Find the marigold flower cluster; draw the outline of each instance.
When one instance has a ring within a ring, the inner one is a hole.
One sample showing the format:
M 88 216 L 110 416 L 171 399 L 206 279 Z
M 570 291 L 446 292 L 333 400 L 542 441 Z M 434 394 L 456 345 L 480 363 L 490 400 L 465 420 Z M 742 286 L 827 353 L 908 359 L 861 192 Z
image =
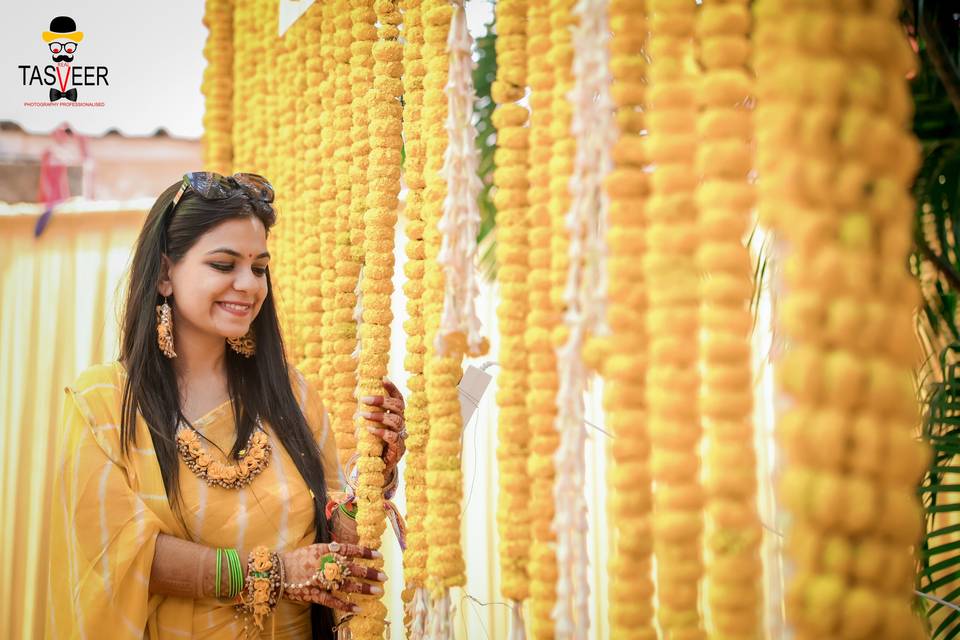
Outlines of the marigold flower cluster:
M 823 637 L 913 639 L 927 637 L 911 608 L 915 576 L 913 552 L 924 528 L 915 487 L 927 465 L 930 451 L 912 437 L 919 417 L 911 370 L 920 357 L 911 321 L 920 293 L 905 266 L 911 243 L 913 203 L 908 192 L 919 162 L 919 145 L 910 130 L 912 103 L 906 77 L 916 62 L 898 21 L 899 3 L 877 2 L 837 7 L 784 0 L 755 2 L 753 56 L 757 77 L 756 123 L 759 213 L 789 252 L 783 258 L 784 295 L 776 322 L 789 346 L 776 368 L 778 389 L 791 400 L 788 411 L 778 419 L 777 437 L 786 457 L 778 495 L 791 520 L 786 533 L 786 558 L 793 571 L 786 592 L 786 617 L 798 639 Z

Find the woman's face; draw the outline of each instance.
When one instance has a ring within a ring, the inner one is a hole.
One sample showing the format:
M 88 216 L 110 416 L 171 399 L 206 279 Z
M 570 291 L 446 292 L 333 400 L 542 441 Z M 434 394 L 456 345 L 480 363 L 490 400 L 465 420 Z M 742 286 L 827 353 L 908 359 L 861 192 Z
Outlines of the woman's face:
M 258 218 L 253 216 L 229 220 L 215 227 L 200 237 L 179 263 L 173 266 L 165 256 L 164 261 L 168 266 L 168 277 L 162 279 L 159 287 L 160 295 L 174 296 L 174 325 L 176 332 L 186 331 L 224 338 L 245 336 L 268 293 L 268 288 L 265 270 L 269 260 L 266 244 L 266 230 Z M 246 306 L 245 310 L 230 309 L 223 303 L 235 303 Z

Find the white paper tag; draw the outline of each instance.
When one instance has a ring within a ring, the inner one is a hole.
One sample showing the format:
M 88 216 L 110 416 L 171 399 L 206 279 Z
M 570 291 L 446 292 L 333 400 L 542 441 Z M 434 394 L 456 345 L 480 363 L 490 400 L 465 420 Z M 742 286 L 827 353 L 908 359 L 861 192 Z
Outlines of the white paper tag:
M 459 397 L 461 409 L 462 425 L 466 427 L 477 408 L 487 387 L 493 377 L 474 365 L 468 365 L 458 386 Z
M 279 7 L 278 36 L 282 36 L 298 18 L 304 14 L 309 7 L 313 4 L 315 0 L 279 0 Z

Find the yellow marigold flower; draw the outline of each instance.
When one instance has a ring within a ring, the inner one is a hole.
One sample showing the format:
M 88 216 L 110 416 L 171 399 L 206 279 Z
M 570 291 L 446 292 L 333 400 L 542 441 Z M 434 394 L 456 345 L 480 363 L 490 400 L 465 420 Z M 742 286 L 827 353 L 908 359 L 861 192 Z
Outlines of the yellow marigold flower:
M 917 350 L 910 325 L 917 294 L 902 263 L 909 250 L 905 239 L 912 225 L 913 208 L 906 197 L 915 171 L 916 141 L 911 134 L 903 97 L 908 93 L 905 77 L 914 57 L 897 22 L 895 3 L 881 3 L 845 10 L 825 5 L 815 9 L 766 0 L 754 3 L 757 169 L 765 175 L 756 202 L 762 220 L 789 249 L 783 272 L 785 295 L 776 328 L 791 345 L 779 366 L 778 388 L 791 399 L 791 407 L 778 423 L 777 436 L 787 461 L 779 488 L 784 508 L 791 513 L 785 552 L 795 570 L 785 595 L 787 621 L 800 637 L 924 637 L 923 626 L 911 611 L 915 576 L 910 549 L 922 530 L 921 510 L 914 491 L 929 452 L 911 439 L 918 409 L 910 381 Z M 747 82 L 741 75 L 713 69 L 708 94 L 719 104 Z M 708 53 L 715 61 L 739 58 L 739 46 L 712 34 L 716 41 Z M 889 444 L 896 447 L 897 455 L 876 454 L 889 464 L 882 469 L 864 459 L 863 452 Z M 739 25 L 741 18 L 717 14 L 710 31 L 718 34 L 719 24 Z M 863 186 L 867 177 L 883 188 L 883 202 Z M 871 303 L 855 309 L 848 302 L 869 292 Z M 876 607 L 864 621 L 849 620 L 866 606 Z M 880 334 L 871 327 L 885 321 L 888 329 Z M 729 593 L 716 596 L 734 605 Z M 878 99 L 881 84 L 889 100 Z M 735 159 L 736 148 L 723 151 Z

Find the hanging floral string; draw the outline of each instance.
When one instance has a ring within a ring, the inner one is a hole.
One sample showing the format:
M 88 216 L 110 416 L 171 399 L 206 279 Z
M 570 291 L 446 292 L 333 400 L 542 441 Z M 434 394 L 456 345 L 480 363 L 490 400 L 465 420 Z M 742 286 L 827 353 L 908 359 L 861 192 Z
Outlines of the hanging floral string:
M 298 22 L 302 22 L 302 28 L 292 53 L 294 67 L 299 61 L 306 60 L 306 73 L 297 74 L 292 98 L 296 108 L 296 124 L 291 136 L 295 142 L 294 182 L 302 222 L 302 262 L 299 319 L 302 370 L 310 370 L 318 389 L 322 389 L 323 384 L 319 377 L 322 352 L 321 336 L 322 320 L 322 221 L 321 204 L 323 180 L 323 171 L 331 167 L 319 168 L 323 151 L 322 121 L 324 83 L 327 78 L 326 60 L 312 60 L 323 45 L 322 4 L 317 7 L 310 7 Z M 297 135 L 295 131 L 302 131 L 304 135 Z
M 786 591 L 786 618 L 796 637 L 927 638 L 923 623 L 913 612 L 915 571 L 913 551 L 924 528 L 915 489 L 930 457 L 926 446 L 912 437 L 919 419 L 912 372 L 919 359 L 912 314 L 919 302 L 918 290 L 905 265 L 910 248 L 914 205 L 908 192 L 919 162 L 919 146 L 910 131 L 912 103 L 906 77 L 917 62 L 898 21 L 899 4 L 880 2 L 847 7 L 766 1 L 755 3 L 754 63 L 757 73 L 757 119 L 758 210 L 785 251 L 782 272 L 784 296 L 775 322 L 788 347 L 777 367 L 777 386 L 789 400 L 789 409 L 778 419 L 777 438 L 786 459 L 778 495 L 790 515 L 785 552 L 793 572 Z M 742 89 L 730 78 L 716 88 Z
M 323 246 L 327 235 L 324 229 L 326 216 L 324 182 L 328 168 L 324 161 L 327 140 L 323 137 L 325 113 L 332 107 L 332 96 L 328 98 L 329 90 L 328 61 L 321 56 L 325 50 L 329 53 L 331 34 L 323 29 L 322 6 L 310 8 L 300 19 L 303 23 L 303 32 L 294 53 L 294 60 L 306 55 L 305 48 L 309 42 L 308 34 L 319 33 L 319 48 L 322 63 L 309 65 L 298 86 L 309 99 L 299 101 L 299 117 L 304 135 L 297 152 L 300 160 L 297 165 L 296 177 L 300 195 L 300 208 L 306 229 L 312 230 L 303 246 L 304 264 L 301 276 L 304 302 L 302 319 L 300 325 L 303 356 L 300 368 L 310 382 L 323 392 L 324 388 L 323 331 Z
M 293 341 L 290 348 L 293 360 L 302 371 L 308 345 L 309 323 L 314 317 L 308 309 L 312 306 L 319 307 L 319 296 L 313 297 L 308 293 L 314 277 L 319 277 L 319 269 L 313 266 L 319 261 L 319 235 L 317 231 L 317 208 L 305 206 L 304 161 L 307 149 L 319 149 L 318 117 L 309 125 L 305 114 L 309 105 L 315 114 L 319 109 L 319 78 L 322 62 L 309 54 L 308 26 L 316 24 L 316 20 L 305 14 L 290 27 L 281 38 L 275 40 L 278 73 L 272 77 L 270 108 L 272 121 L 279 123 L 276 132 L 273 175 L 281 180 L 277 190 L 287 196 L 276 203 L 286 214 L 293 258 L 288 265 L 299 277 L 289 279 L 293 294 L 288 302 L 292 310 Z M 311 75 L 316 83 L 308 86 L 307 80 Z M 315 12 L 307 12 L 317 16 L 321 7 L 317 7 Z M 318 182 L 319 171 L 312 174 Z M 320 349 L 320 344 L 314 344 L 311 348 Z
M 281 119 L 276 116 L 279 87 L 278 83 L 279 71 L 286 76 L 287 70 L 281 70 L 279 53 L 288 43 L 277 38 L 273 27 L 278 14 L 278 4 L 267 0 L 254 0 L 254 18 L 249 36 L 254 45 L 252 57 L 254 61 L 250 93 L 241 94 L 252 98 L 245 98 L 254 116 L 253 129 L 260 132 L 261 140 L 259 145 L 251 150 L 250 162 L 242 169 L 267 176 L 277 184 L 276 208 L 289 214 L 280 218 L 271 235 L 275 245 L 270 247 L 276 256 L 277 279 L 290 283 L 277 298 L 283 334 L 298 337 L 295 293 L 296 285 L 288 274 L 294 272 L 299 253 L 295 238 L 298 212 L 292 204 L 294 195 L 287 184 L 288 166 L 286 161 L 290 154 L 279 154 Z M 298 349 L 292 349 L 291 352 L 296 359 Z
M 337 67 L 335 129 L 336 148 L 335 152 L 337 204 L 334 256 L 335 260 L 335 309 L 333 315 L 333 327 L 336 346 L 334 359 L 335 381 L 330 416 L 340 455 L 340 464 L 345 467 L 355 451 L 356 443 L 353 419 L 358 404 L 355 395 L 356 379 L 356 361 L 352 355 L 357 347 L 357 333 L 354 315 L 357 299 L 356 290 L 359 271 L 359 256 L 355 256 L 351 242 L 352 152 L 351 143 L 354 138 L 352 133 L 351 48 L 353 41 L 352 19 L 349 0 L 334 0 L 335 39 Z
M 446 0 L 425 0 L 423 4 L 424 38 L 423 56 L 426 66 L 423 120 L 426 149 L 424 206 L 422 210 L 426 259 L 423 300 L 426 337 L 425 377 L 430 431 L 426 451 L 428 512 L 424 526 L 430 533 L 427 568 L 427 584 L 432 598 L 428 634 L 430 639 L 445 640 L 452 635 L 452 614 L 449 587 L 465 585 L 464 559 L 460 545 L 460 517 L 462 494 L 462 476 L 460 466 L 460 445 L 462 428 L 457 387 L 461 372 L 462 352 L 453 350 L 446 356 L 436 353 L 435 342 L 444 306 L 444 271 L 437 261 L 442 243 L 439 225 L 448 191 L 446 182 L 441 175 L 449 139 L 446 128 L 448 109 L 448 98 L 445 92 L 449 75 L 448 41 L 454 9 Z
M 648 115 L 650 160 L 656 165 L 651 175 L 653 193 L 648 203 L 644 264 L 648 295 L 647 330 L 650 340 L 647 376 L 647 414 L 652 446 L 651 470 L 656 489 L 654 497 L 653 536 L 657 578 L 658 622 L 667 637 L 703 637 L 698 591 L 703 571 L 701 547 L 704 496 L 699 480 L 700 417 L 696 400 L 699 388 L 697 336 L 698 331 L 699 279 L 694 257 L 697 249 L 697 212 L 694 200 L 696 135 L 691 126 L 696 120 L 695 79 L 690 68 L 696 5 L 695 1 L 650 0 L 650 21 Z
M 449 77 L 446 89 L 448 100 L 446 127 L 448 139 L 441 176 L 446 182 L 447 192 L 439 225 L 442 241 L 437 259 L 444 269 L 445 295 L 442 315 L 434 346 L 440 355 L 469 352 L 472 357 L 487 352 L 488 346 L 480 334 L 480 320 L 476 313 L 475 300 L 479 292 L 476 269 L 477 239 L 481 220 L 477 198 L 483 186 L 478 175 L 479 156 L 475 145 L 476 129 L 473 123 L 473 106 L 476 98 L 472 78 L 472 39 L 466 27 L 466 20 L 456 8 L 458 0 L 453 0 L 455 7 L 448 43 Z
M 573 108 L 571 125 L 576 151 L 570 184 L 571 207 L 566 217 L 568 237 L 568 271 L 564 298 L 565 306 L 563 321 L 567 331 L 567 339 L 558 352 L 559 393 L 556 400 L 558 408 L 556 427 L 560 435 L 560 445 L 555 455 L 556 482 L 554 488 L 555 514 L 552 527 L 557 536 L 557 600 L 554 610 L 556 638 L 586 638 L 590 629 L 587 536 L 587 506 L 584 494 L 586 479 L 585 459 L 586 435 L 584 398 L 587 388 L 589 372 L 582 354 L 588 334 L 595 333 L 604 323 L 606 282 L 599 275 L 605 267 L 607 199 L 601 187 L 611 168 L 609 151 L 616 136 L 609 85 L 607 1 L 603 0 L 580 0 L 573 9 L 576 20 L 573 29 L 573 90 L 569 95 Z
M 556 309 L 563 310 L 569 265 L 568 234 L 566 227 L 566 216 L 569 211 L 571 199 L 569 185 L 573 169 L 576 144 L 571 131 L 571 124 L 573 108 L 569 98 L 574 82 L 572 67 L 574 52 L 572 41 L 572 28 L 575 23 L 574 7 L 577 0 L 549 0 L 550 46 L 547 61 L 553 71 L 552 100 L 550 106 L 552 153 L 549 163 L 551 172 L 550 189 L 550 214 L 553 234 L 551 240 L 551 301 Z M 555 347 L 559 347 L 566 339 L 567 329 L 559 323 L 553 339 Z
M 497 275 L 500 286 L 500 302 L 497 307 L 500 341 L 498 388 L 496 400 L 499 408 L 497 457 L 500 489 L 497 512 L 502 594 L 512 601 L 517 616 L 511 622 L 510 639 L 515 640 L 525 637 L 520 603 L 529 596 L 528 566 L 530 541 L 530 497 L 526 464 L 529 453 L 529 427 L 526 408 L 528 366 L 524 332 L 528 311 L 528 250 L 527 197 L 529 188 L 527 159 L 529 111 L 517 102 L 524 97 L 527 77 L 526 32 L 528 0 L 502 0 L 495 5 L 497 37 L 496 43 L 497 77 L 492 86 L 492 96 L 497 105 L 491 120 L 497 130 L 496 164 L 493 177 L 495 187 L 494 202 L 497 209 Z
M 528 6 L 527 75 L 530 90 L 529 103 L 531 107 L 529 161 L 528 221 L 529 307 L 524 338 L 528 356 L 528 386 L 526 401 L 530 437 L 527 463 L 531 536 L 530 558 L 527 570 L 530 586 L 530 631 L 533 638 L 546 640 L 554 636 L 552 615 L 555 599 L 557 569 L 556 565 L 555 536 L 552 531 L 554 466 L 552 458 L 559 440 L 555 426 L 557 390 L 556 359 L 552 341 L 553 330 L 559 325 L 560 315 L 551 301 L 551 243 L 553 235 L 550 210 L 552 139 L 550 127 L 553 101 L 554 72 L 548 60 L 551 43 L 550 5 L 532 1 Z M 498 149 L 495 161 L 500 164 L 505 153 Z
M 390 327 L 393 317 L 389 301 L 393 292 L 394 238 L 399 203 L 402 108 L 399 98 L 402 94 L 402 45 L 398 40 L 401 17 L 395 0 L 376 0 L 375 18 L 379 27 L 376 40 L 369 53 L 364 49 L 363 54 L 371 56 L 373 73 L 365 99 L 368 120 L 369 162 L 366 176 L 369 187 L 363 219 L 364 266 L 360 284 L 362 296 L 358 396 L 383 395 L 390 352 Z M 361 546 L 378 549 L 385 526 L 383 489 L 384 483 L 384 464 L 381 458 L 382 442 L 364 427 L 377 424 L 358 417 L 358 453 L 357 526 Z M 362 601 L 360 613 L 350 624 L 353 637 L 359 640 L 371 640 L 383 638 L 386 607 L 381 600 Z M 381 569 L 384 561 L 380 559 L 367 563 Z M 376 407 L 361 405 L 361 411 L 378 411 Z
M 747 90 L 750 16 L 747 0 L 719 4 L 707 3 L 698 12 L 696 27 L 700 65 L 704 70 L 700 80 L 699 144 L 696 170 L 701 179 L 697 191 L 701 242 L 696 260 L 702 273 L 700 314 L 702 375 L 700 397 L 705 440 L 706 531 L 705 536 L 706 572 L 705 587 L 711 633 L 721 636 L 734 635 L 758 636 L 762 634 L 763 570 L 760 555 L 762 531 L 756 506 L 757 464 L 754 445 L 752 369 L 750 339 L 753 321 L 750 304 L 753 289 L 751 256 L 745 242 L 752 223 L 753 187 L 747 180 L 752 167 L 752 100 L 749 93 L 733 96 L 716 78 L 735 75 Z
M 233 158 L 233 111 L 234 9 L 234 0 L 206 0 L 203 23 L 209 32 L 204 46 L 203 53 L 207 63 L 204 69 L 201 90 L 205 98 L 202 143 L 204 168 L 226 175 L 232 174 Z
M 646 331 L 647 293 L 644 264 L 646 256 L 646 206 L 649 193 L 648 154 L 645 117 L 646 31 L 635 27 L 646 22 L 645 3 L 611 0 L 609 7 L 611 96 L 615 104 L 619 134 L 611 150 L 613 167 L 603 186 L 609 200 L 608 212 L 609 273 L 607 319 L 611 332 L 610 342 L 616 345 L 604 366 L 604 407 L 607 427 L 614 435 L 607 507 L 612 541 L 609 563 L 610 637 L 633 637 L 649 640 L 658 638 L 654 623 L 651 512 L 650 436 L 647 428 L 645 399 L 648 347 Z
M 404 272 L 407 278 L 403 288 L 406 299 L 407 318 L 403 324 L 407 336 L 406 345 L 405 369 L 410 375 L 406 384 L 410 391 L 405 414 L 408 433 L 404 486 L 407 508 L 407 547 L 404 553 L 404 571 L 405 587 L 403 594 L 408 637 L 412 640 L 422 640 L 426 631 L 428 608 L 428 595 L 426 589 L 428 535 L 424 525 L 428 511 L 426 483 L 426 448 L 429 431 L 424 371 L 425 338 L 423 300 L 425 263 L 423 207 L 425 147 L 422 132 L 423 125 L 424 87 L 423 35 L 421 0 L 405 0 L 401 5 L 403 12 L 403 96 L 404 177 L 407 187 L 404 230 L 407 238 Z
M 320 57 L 322 61 L 322 77 L 320 81 L 320 100 L 319 131 L 321 141 L 318 154 L 312 149 L 308 151 L 308 158 L 318 158 L 316 162 L 308 162 L 308 167 L 319 167 L 320 184 L 317 191 L 319 218 L 318 226 L 320 246 L 319 253 L 321 271 L 320 284 L 321 323 L 319 327 L 311 323 L 312 337 L 319 329 L 320 339 L 321 375 L 316 384 L 322 392 L 324 407 L 332 408 L 336 390 L 335 365 L 337 339 L 335 318 L 336 306 L 336 261 L 335 257 L 337 212 L 337 155 L 338 143 L 336 124 L 337 109 L 341 108 L 337 101 L 338 66 L 335 24 L 333 11 L 335 6 L 333 2 L 323 2 L 319 25 L 307 31 L 312 34 L 318 26 L 321 33 L 320 46 Z M 312 354 L 308 345 L 308 357 Z

